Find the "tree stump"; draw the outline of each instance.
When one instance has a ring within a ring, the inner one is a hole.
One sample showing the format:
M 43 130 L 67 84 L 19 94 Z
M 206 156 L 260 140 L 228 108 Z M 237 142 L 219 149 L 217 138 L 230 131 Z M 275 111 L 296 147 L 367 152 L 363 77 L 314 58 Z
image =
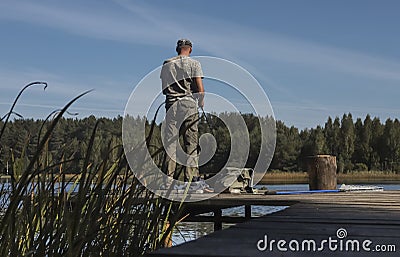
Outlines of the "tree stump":
M 337 177 L 336 170 L 337 172 L 336 156 L 326 155 L 318 155 L 314 156 L 307 157 L 307 169 L 309 177 L 309 186 L 310 190 L 332 190 L 337 189 Z

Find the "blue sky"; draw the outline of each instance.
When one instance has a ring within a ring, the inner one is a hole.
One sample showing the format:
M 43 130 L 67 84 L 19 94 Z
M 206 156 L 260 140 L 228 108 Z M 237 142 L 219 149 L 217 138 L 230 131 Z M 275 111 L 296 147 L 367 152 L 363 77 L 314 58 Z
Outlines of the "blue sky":
M 25 117 L 44 118 L 53 110 L 61 107 L 71 98 L 88 89 L 96 90 L 72 106 L 71 111 L 79 112 L 81 118 L 90 115 L 113 117 L 122 114 L 131 91 L 144 76 L 161 64 L 164 59 L 173 56 L 176 40 L 181 37 L 190 38 L 194 43 L 193 55 L 218 57 L 233 61 L 249 71 L 260 83 L 269 97 L 277 119 L 301 128 L 323 125 L 328 116 L 340 116 L 350 111 L 354 117 L 364 117 L 368 113 L 384 120 L 389 117 L 397 119 L 400 109 L 400 34 L 398 30 L 400 23 L 400 1 L 341 0 L 331 1 L 185 1 L 18 1 L 1 0 L 0 5 L 0 79 L 0 113 L 6 113 L 14 97 L 23 85 L 34 80 L 43 80 L 49 83 L 48 89 L 32 88 L 24 94 L 16 110 Z M 205 81 L 206 90 L 214 85 Z M 206 106 L 212 112 L 213 106 Z

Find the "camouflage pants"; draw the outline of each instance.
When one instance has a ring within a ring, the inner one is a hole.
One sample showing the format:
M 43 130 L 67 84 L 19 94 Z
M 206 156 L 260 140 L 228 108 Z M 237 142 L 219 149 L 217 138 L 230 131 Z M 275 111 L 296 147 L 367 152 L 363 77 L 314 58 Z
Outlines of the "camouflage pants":
M 167 111 L 163 138 L 166 155 L 164 166 L 165 172 L 168 176 L 172 176 L 176 175 L 176 161 L 177 161 L 184 166 L 184 177 L 185 181 L 196 180 L 199 176 L 197 146 L 198 148 L 198 119 L 197 104 L 195 100 L 189 97 L 185 97 L 173 102 L 167 101 L 166 106 L 166 111 Z M 183 135 L 184 151 L 182 151 L 179 141 L 179 135 Z

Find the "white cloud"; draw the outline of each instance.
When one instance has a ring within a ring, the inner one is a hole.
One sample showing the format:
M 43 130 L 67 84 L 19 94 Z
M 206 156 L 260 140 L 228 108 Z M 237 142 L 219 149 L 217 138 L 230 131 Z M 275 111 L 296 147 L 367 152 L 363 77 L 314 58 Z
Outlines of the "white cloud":
M 327 45 L 318 44 L 314 42 L 273 33 L 267 30 L 252 27 L 248 27 L 235 23 L 230 23 L 223 20 L 190 13 L 180 12 L 173 9 L 164 9 L 160 11 L 152 6 L 139 6 L 126 1 L 118 1 L 129 10 L 135 14 L 140 14 L 141 17 L 164 31 L 174 32 L 176 34 L 186 35 L 195 41 L 199 47 L 217 56 L 227 58 L 241 63 L 245 60 L 255 64 L 251 65 L 262 74 L 263 68 L 263 63 L 268 60 L 276 61 L 291 64 L 310 66 L 315 68 L 356 74 L 362 76 L 393 80 L 400 80 L 400 63 L 396 61 L 348 49 L 343 49 Z
M 344 49 L 274 33 L 260 28 L 249 27 L 239 24 L 225 21 L 221 18 L 182 12 L 171 8 L 159 7 L 151 4 L 128 1 L 115 1 L 116 5 L 109 9 L 101 8 L 93 8 L 89 11 L 79 7 L 79 2 L 23 1 L 9 1 L 5 0 L 0 2 L 0 20 L 12 20 L 54 28 L 82 36 L 107 40 L 111 40 L 136 44 L 148 44 L 163 47 L 168 46 L 179 37 L 190 37 L 194 42 L 195 46 L 215 56 L 224 57 L 250 69 L 250 72 L 262 80 L 266 86 L 272 87 L 284 95 L 290 96 L 288 102 L 295 99 L 290 90 L 291 86 L 274 83 L 269 77 L 264 64 L 269 63 L 280 63 L 288 66 L 288 70 L 297 66 L 302 66 L 319 71 L 333 72 L 332 76 L 342 73 L 358 76 L 364 79 L 375 79 L 394 82 L 400 81 L 400 62 L 349 49 Z M 101 88 L 101 91 L 96 91 L 88 97 L 93 107 L 96 101 L 98 106 L 103 105 L 105 110 L 118 110 L 109 107 L 114 103 L 126 98 L 130 92 L 130 88 L 117 92 L 113 91 L 113 85 L 117 86 L 120 82 L 111 80 L 106 83 L 99 79 L 87 80 L 83 82 L 72 81 L 61 76 L 46 72 L 33 70 L 25 72 L 0 71 L 0 75 L 3 79 L 2 90 L 13 90 L 16 84 L 19 88 L 30 78 L 44 77 L 49 80 L 50 84 L 48 91 L 58 97 L 69 98 L 91 88 Z M 315 105 L 311 101 L 303 100 L 293 101 L 293 107 L 282 104 L 278 104 L 276 108 L 291 108 L 295 111 L 305 109 L 313 113 L 320 111 L 322 113 L 329 112 L 330 107 Z M 351 106 L 342 106 L 337 111 L 347 112 Z M 351 86 L 357 89 L 363 87 L 362 83 L 352 83 Z M 393 113 L 394 109 L 387 108 L 378 112 Z M 381 83 L 379 86 L 392 85 L 395 83 Z M 34 101 L 28 104 L 39 104 Z M 1 96 L 0 101 L 6 101 Z M 85 107 L 92 110 L 97 108 Z
M 143 21 L 140 17 L 118 13 L 112 10 L 102 10 L 94 8 L 89 11 L 80 9 L 79 5 L 74 7 L 64 3 L 61 7 L 59 2 L 49 2 L 45 3 L 36 1 L 34 2 L 28 1 L 4 1 L 0 3 L 0 19 L 14 20 L 37 24 L 44 26 L 63 30 L 86 37 L 92 37 L 109 40 L 113 40 L 126 42 L 155 43 L 160 42 L 159 39 L 166 36 L 166 32 L 159 30 L 157 34 L 148 29 L 148 23 Z
M 0 76 L 2 79 L 0 101 L 0 115 L 6 113 L 20 90 L 28 83 L 32 81 L 45 81 L 49 85 L 43 93 L 43 86 L 36 86 L 31 88 L 24 92 L 16 107 L 17 111 L 26 117 L 30 115 L 37 118 L 56 109 L 62 108 L 64 105 L 78 95 L 90 89 L 95 89 L 80 99 L 71 106 L 70 110 L 82 114 L 89 115 L 93 113 L 103 116 L 114 116 L 117 114 L 123 114 L 124 104 L 128 99 L 131 89 L 125 86 L 120 86 L 127 84 L 120 81 L 103 80 L 102 78 L 90 79 L 84 82 L 72 80 L 61 75 L 51 73 L 38 70 L 24 70 L 18 71 L 4 70 L 0 70 Z
M 3 1 L 0 5 L 0 19 L 17 20 L 65 30 L 69 32 L 89 37 L 126 42 L 164 46 L 179 37 L 186 35 L 195 41 L 197 46 L 214 55 L 241 62 L 247 60 L 253 64 L 257 70 L 263 71 L 262 63 L 269 60 L 292 64 L 309 66 L 317 68 L 357 74 L 361 76 L 395 80 L 400 80 L 400 63 L 371 55 L 347 49 L 342 49 L 305 40 L 272 33 L 258 28 L 251 28 L 219 19 L 191 13 L 180 12 L 174 9 L 161 9 L 152 5 L 127 1 L 113 1 L 123 8 L 112 8 L 108 10 L 93 9 L 89 12 L 69 5 L 59 6 L 49 2 L 11 1 Z M 250 54 L 253 50 L 257 54 Z M 122 11 L 124 7 L 127 12 Z

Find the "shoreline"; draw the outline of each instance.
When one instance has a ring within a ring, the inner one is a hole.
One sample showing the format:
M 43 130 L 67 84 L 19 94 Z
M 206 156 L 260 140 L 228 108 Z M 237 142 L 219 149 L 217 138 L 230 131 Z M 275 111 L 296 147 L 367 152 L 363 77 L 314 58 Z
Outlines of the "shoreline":
M 349 184 L 353 183 L 370 184 L 400 184 L 400 174 L 377 171 L 355 171 L 350 173 L 342 174 L 338 174 L 337 181 L 338 184 Z M 292 172 L 272 171 L 268 171 L 264 176 L 259 182 L 258 184 L 268 184 L 272 185 L 289 184 L 309 184 L 307 172 Z M 0 175 L 0 180 L 10 180 L 12 176 L 8 175 Z M 66 174 L 66 178 L 71 178 L 77 174 Z
M 365 184 L 371 184 L 375 183 L 384 184 L 400 184 L 400 174 L 383 172 L 375 171 L 364 171 L 360 172 L 356 171 L 358 172 L 354 172 L 343 174 L 338 174 L 337 180 L 338 184 L 360 183 Z M 260 181 L 259 184 L 309 184 L 307 172 L 267 172 L 264 176 Z

